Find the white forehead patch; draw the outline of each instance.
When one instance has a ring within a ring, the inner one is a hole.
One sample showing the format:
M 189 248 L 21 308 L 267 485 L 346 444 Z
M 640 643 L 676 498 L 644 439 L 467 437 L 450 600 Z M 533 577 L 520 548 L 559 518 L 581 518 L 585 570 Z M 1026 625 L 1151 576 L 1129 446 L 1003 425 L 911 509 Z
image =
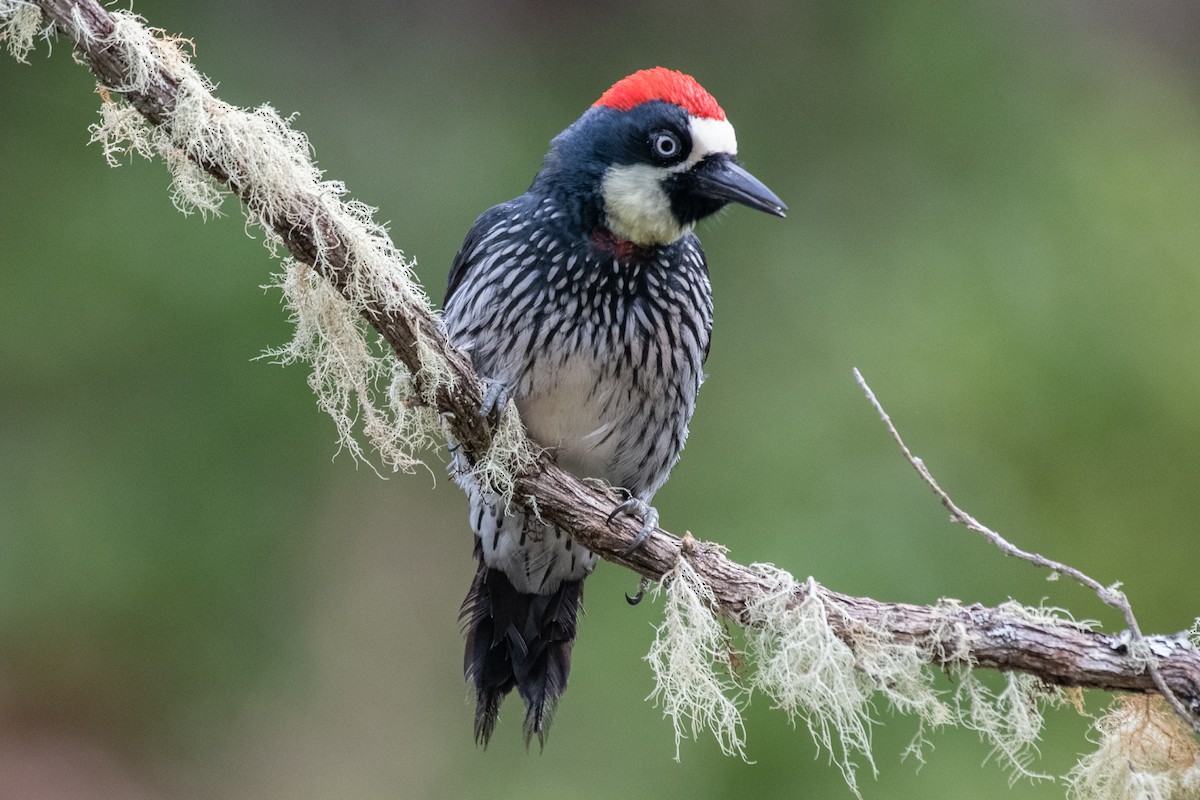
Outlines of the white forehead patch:
M 692 150 L 687 160 L 688 166 L 713 153 L 723 153 L 733 156 L 737 155 L 737 143 L 733 125 L 726 119 L 720 120 L 691 116 L 689 120 L 689 130 L 692 140 Z

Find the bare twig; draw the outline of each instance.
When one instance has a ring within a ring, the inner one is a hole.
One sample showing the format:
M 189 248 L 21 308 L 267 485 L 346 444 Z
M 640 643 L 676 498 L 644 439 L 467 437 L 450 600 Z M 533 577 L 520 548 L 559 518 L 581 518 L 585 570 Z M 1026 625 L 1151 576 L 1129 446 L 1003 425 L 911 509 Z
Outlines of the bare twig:
M 903 454 L 951 515 L 951 521 L 959 523 L 982 536 L 1005 554 L 1070 577 L 1095 593 L 1102 602 L 1122 613 L 1129 627 L 1133 642 L 1156 687 L 1177 714 L 1200 734 L 1200 717 L 1194 715 L 1170 689 L 1157 666 L 1157 659 L 1142 633 L 1127 596 L 1114 585 L 1107 587 L 1076 568 L 1034 552 L 1023 550 L 980 522 L 957 505 L 936 480 L 921 458 L 915 455 L 906 444 L 890 417 L 859 370 L 855 368 L 853 372 L 857 382 L 879 415 Z
M 1200 656 L 1185 634 L 1145 637 L 1130 624 L 1138 639 L 1158 658 L 1152 673 L 1147 674 L 1146 660 L 1130 653 L 1123 638 L 1015 612 L 1008 607 L 908 605 L 839 594 L 810 581 L 798 593 L 820 592 L 831 629 L 850 645 L 863 625 L 885 633 L 897 642 L 915 644 L 935 664 L 969 663 L 977 667 L 1028 673 L 1049 684 L 1162 694 L 1200 713 Z M 640 527 L 626 516 L 606 521 L 619 496 L 566 473 L 543 454 L 515 478 L 515 502 L 537 509 L 542 519 L 571 532 L 577 541 L 602 557 L 658 582 L 681 558 L 681 540 L 659 527 L 635 552 L 625 553 Z M 445 360 L 449 379 L 437 384 L 434 404 L 469 462 L 485 457 L 492 440 L 492 429 L 480 414 L 481 386 L 467 359 L 449 344 L 438 318 L 418 303 L 394 306 L 367 296 L 362 317 L 377 330 L 413 375 L 416 394 L 423 397 L 423 352 Z M 354 238 L 312 193 L 298 193 L 266 205 L 239 148 L 189 151 L 188 158 L 243 199 L 248 213 L 275 232 L 295 258 L 316 268 L 329 283 L 349 298 L 355 290 L 356 253 L 344 244 Z M 182 79 L 177 65 L 151 57 L 132 66 L 120 49 L 106 45 L 114 29 L 114 17 L 94 0 L 37 0 L 38 7 L 73 41 L 76 49 L 104 85 L 119 93 L 152 124 L 170 130 Z M 749 608 L 776 588 L 761 571 L 732 561 L 721 547 L 696 540 L 687 553 L 688 563 L 711 590 L 717 612 L 742 625 L 750 622 Z M 930 477 L 926 478 L 957 519 L 982 532 L 989 531 L 955 506 Z M 1001 548 L 1070 575 L 1075 571 L 1032 554 L 1024 554 L 993 534 Z M 223 118 L 242 112 L 207 95 L 204 99 L 220 106 Z M 220 139 L 223 129 L 205 130 L 205 141 Z M 905 453 L 925 477 L 928 473 L 905 447 Z

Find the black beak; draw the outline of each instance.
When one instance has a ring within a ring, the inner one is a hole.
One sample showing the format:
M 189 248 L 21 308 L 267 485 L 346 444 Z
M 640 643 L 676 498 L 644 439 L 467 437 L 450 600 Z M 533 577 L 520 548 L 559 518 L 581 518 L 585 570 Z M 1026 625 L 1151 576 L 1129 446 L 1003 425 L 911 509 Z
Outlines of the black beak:
M 786 216 L 787 206 L 764 184 L 726 155 L 710 155 L 692 169 L 694 191 L 706 198 L 720 203 L 735 202 L 782 218 Z

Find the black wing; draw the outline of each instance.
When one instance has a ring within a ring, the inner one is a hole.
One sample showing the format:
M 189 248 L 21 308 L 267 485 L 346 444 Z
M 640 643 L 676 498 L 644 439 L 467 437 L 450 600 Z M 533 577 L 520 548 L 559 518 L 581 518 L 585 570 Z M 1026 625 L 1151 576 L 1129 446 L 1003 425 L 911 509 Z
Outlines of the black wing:
M 450 271 L 447 289 L 442 308 L 449 304 L 451 298 L 462 283 L 467 273 L 482 254 L 477 252 L 480 241 L 501 219 L 513 211 L 514 202 L 510 201 L 493 207 L 481 215 L 474 224 L 456 255 Z

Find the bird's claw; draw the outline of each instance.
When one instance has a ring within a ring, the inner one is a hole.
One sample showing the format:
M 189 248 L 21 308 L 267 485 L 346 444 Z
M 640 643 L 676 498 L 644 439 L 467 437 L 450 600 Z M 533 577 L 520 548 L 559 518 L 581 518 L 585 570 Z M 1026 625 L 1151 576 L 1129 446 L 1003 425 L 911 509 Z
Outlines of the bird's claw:
M 644 500 L 636 497 L 631 497 L 614 508 L 607 518 L 605 523 L 610 525 L 617 514 L 636 515 L 643 517 L 643 525 L 633 541 L 620 555 L 628 556 L 639 548 L 658 524 L 659 518 L 658 512 Z
M 480 412 L 493 426 L 497 425 L 507 405 L 510 395 L 508 386 L 500 381 L 494 381 L 489 384 L 482 401 Z
M 650 582 L 649 578 L 643 577 L 640 580 L 638 589 L 635 595 L 631 596 L 627 593 L 625 597 L 630 606 L 634 606 L 638 605 L 644 597 L 648 589 Z

